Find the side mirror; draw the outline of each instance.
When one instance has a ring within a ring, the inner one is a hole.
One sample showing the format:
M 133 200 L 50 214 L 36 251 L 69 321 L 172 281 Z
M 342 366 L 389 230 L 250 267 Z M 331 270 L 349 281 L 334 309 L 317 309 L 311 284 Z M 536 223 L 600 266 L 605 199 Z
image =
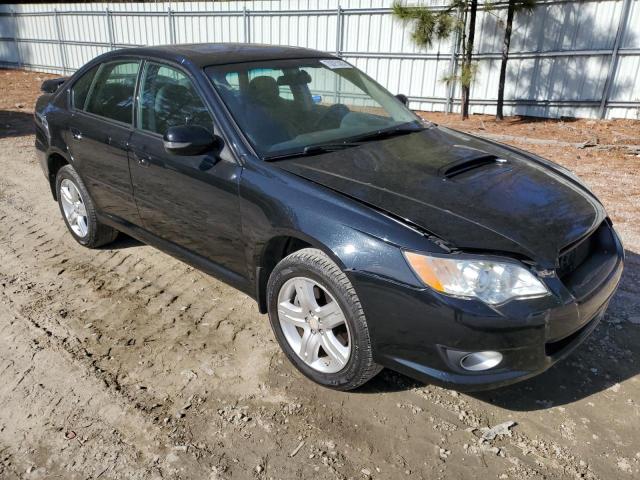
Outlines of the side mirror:
M 50 93 L 50 94 L 54 93 L 58 90 L 59 86 L 63 84 L 67 79 L 67 77 L 59 77 L 61 78 L 56 78 L 45 80 L 41 85 L 41 91 L 44 93 Z
M 223 141 L 219 136 L 211 134 L 208 130 L 200 126 L 194 125 L 173 126 L 168 129 L 163 138 L 165 150 L 170 153 L 177 155 L 188 156 L 203 154 L 214 150 L 219 153 L 223 146 Z
M 408 105 L 409 100 L 407 96 L 403 94 L 396 94 L 395 96 L 400 102 L 406 106 Z

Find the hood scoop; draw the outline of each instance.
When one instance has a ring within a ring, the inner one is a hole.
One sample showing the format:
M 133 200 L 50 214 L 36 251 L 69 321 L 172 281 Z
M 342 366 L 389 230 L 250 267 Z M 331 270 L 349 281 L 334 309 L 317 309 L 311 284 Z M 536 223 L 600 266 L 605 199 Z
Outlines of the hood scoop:
M 502 165 L 507 164 L 507 160 L 503 159 L 491 154 L 483 154 L 470 158 L 466 158 L 449 164 L 442 168 L 440 172 L 442 177 L 446 179 L 451 179 L 478 169 L 493 165 Z

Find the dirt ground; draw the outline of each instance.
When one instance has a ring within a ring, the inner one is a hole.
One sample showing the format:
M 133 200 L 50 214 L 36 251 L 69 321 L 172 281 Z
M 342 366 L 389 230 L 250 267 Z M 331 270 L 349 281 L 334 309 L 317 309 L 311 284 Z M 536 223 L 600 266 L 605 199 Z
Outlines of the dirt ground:
M 500 123 L 478 116 L 464 123 L 449 115 L 424 114 L 435 122 L 483 135 L 510 137 L 508 143 L 537 152 L 574 170 L 604 202 L 625 242 L 628 260 L 622 283 L 601 326 L 573 355 L 536 379 L 496 391 L 470 395 L 416 382 L 387 370 L 358 392 L 340 393 L 318 387 L 299 375 L 279 351 L 266 319 L 249 298 L 154 249 L 124 237 L 108 248 L 89 251 L 78 246 L 67 232 L 35 158 L 30 110 L 44 74 L 0 70 L 2 89 L 0 97 L 0 479 L 270 479 L 315 478 L 322 479 L 551 478 L 620 479 L 640 478 L 640 155 L 630 145 L 640 144 L 640 122 L 544 121 L 516 117 Z M 482 428 L 515 421 L 493 440 L 480 441 Z

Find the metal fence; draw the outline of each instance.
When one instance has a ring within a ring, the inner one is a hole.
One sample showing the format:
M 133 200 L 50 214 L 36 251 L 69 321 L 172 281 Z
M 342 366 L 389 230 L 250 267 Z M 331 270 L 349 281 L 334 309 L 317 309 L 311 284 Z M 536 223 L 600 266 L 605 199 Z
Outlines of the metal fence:
M 0 65 L 68 74 L 92 58 L 111 49 L 142 45 L 199 42 L 249 42 L 303 46 L 331 52 L 358 66 L 392 91 L 408 94 L 413 109 L 459 111 L 459 86 L 443 81 L 458 71 L 460 53 L 453 38 L 437 41 L 427 50 L 418 49 L 410 39 L 410 27 L 391 16 L 391 0 L 282 0 L 264 1 L 55 4 L 0 5 Z M 636 27 L 640 26 L 640 0 L 542 0 L 532 13 L 518 13 L 515 19 L 505 95 L 505 113 L 549 117 L 640 118 L 640 33 Z M 506 10 L 504 1 L 493 8 L 479 11 L 474 56 L 478 68 L 471 91 L 471 112 L 494 114 Z M 441 8 L 442 1 L 432 0 L 431 8 Z

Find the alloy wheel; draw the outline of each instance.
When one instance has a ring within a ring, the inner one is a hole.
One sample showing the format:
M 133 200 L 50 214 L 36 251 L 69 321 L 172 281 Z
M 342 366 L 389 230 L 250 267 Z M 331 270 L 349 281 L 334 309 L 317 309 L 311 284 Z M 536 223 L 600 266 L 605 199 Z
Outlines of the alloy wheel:
M 88 222 L 85 204 L 79 191 L 75 184 L 71 180 L 64 178 L 60 185 L 60 197 L 64 213 L 69 226 L 78 237 L 83 238 L 88 234 Z
M 309 366 L 315 370 L 325 373 L 336 373 L 345 367 L 351 354 L 351 338 L 345 316 L 337 301 L 327 290 L 316 281 L 306 277 L 295 277 L 286 281 L 282 286 L 278 295 L 278 318 L 283 333 L 289 345 L 298 356 Z

